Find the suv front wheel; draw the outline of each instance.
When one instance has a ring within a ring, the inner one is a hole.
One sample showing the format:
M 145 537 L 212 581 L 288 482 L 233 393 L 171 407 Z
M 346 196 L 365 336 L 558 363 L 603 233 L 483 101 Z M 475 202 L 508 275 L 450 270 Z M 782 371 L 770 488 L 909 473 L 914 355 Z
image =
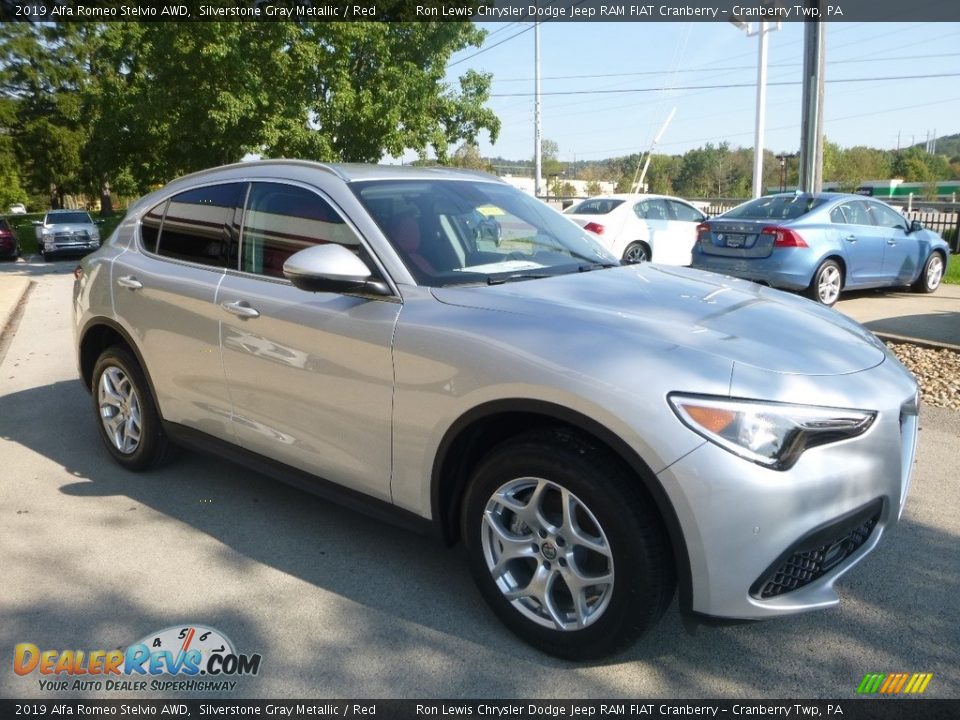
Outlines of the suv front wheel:
M 495 448 L 473 473 L 464 501 L 462 529 L 473 575 L 483 596 L 504 624 L 524 640 L 553 656 L 581 660 L 599 657 L 629 645 L 661 616 L 672 598 L 675 582 L 672 556 L 662 523 L 630 472 L 606 452 L 564 430 L 532 433 Z
M 161 464 L 169 454 L 170 444 L 163 430 L 155 404 L 143 371 L 137 361 L 125 347 L 113 346 L 103 352 L 95 364 L 92 381 L 92 400 L 98 419 L 97 427 L 108 450 L 118 463 L 129 470 L 140 471 Z

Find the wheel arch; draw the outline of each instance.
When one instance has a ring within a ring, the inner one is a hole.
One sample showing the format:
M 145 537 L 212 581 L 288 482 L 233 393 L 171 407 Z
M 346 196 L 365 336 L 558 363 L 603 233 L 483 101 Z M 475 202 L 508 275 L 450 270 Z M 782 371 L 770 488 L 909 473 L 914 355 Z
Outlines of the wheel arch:
M 455 421 L 447 431 L 438 448 L 431 474 L 431 503 L 434 522 L 445 542 L 452 545 L 460 539 L 459 520 L 464 492 L 471 471 L 490 449 L 513 435 L 539 428 L 571 429 L 609 451 L 632 472 L 651 501 L 667 532 L 676 571 L 681 611 L 692 610 L 692 580 L 688 553 L 679 520 L 665 490 L 643 459 L 618 435 L 600 423 L 571 409 L 544 401 L 520 399 L 505 399 L 485 403 L 470 410 Z
M 145 376 L 155 403 L 157 402 L 157 396 L 151 377 L 138 346 L 129 333 L 117 322 L 108 318 L 94 318 L 87 323 L 80 334 L 80 339 L 78 345 L 78 364 L 81 380 L 88 392 L 92 391 L 92 381 L 94 366 L 101 353 L 108 348 L 114 345 L 122 345 L 133 354 Z

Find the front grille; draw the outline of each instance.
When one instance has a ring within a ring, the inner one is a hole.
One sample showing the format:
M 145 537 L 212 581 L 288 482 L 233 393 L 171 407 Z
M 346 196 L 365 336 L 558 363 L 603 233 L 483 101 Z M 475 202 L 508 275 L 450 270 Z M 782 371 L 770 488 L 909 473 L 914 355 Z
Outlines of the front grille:
M 58 243 L 87 243 L 89 240 L 89 234 L 85 231 L 73 231 L 71 232 L 57 232 L 54 236 L 54 241 Z
M 755 582 L 751 589 L 751 595 L 760 599 L 769 599 L 801 588 L 817 580 L 850 556 L 868 540 L 880 519 L 883 501 L 878 500 L 867 507 L 833 523 L 796 544 Z

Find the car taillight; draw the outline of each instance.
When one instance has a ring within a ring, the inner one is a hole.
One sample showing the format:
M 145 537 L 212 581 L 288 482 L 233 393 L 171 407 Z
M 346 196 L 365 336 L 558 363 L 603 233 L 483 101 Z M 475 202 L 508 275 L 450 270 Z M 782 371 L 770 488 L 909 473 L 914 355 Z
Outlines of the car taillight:
M 788 228 L 770 226 L 762 229 L 761 234 L 774 236 L 774 247 L 785 247 L 808 248 L 807 244 L 799 234 Z
M 709 238 L 710 230 L 710 226 L 705 223 L 701 223 L 696 226 L 696 230 L 697 238 L 700 239 Z
M 605 230 L 604 226 L 595 222 L 588 222 L 584 227 L 585 230 L 592 232 L 599 235 L 603 234 Z
M 82 265 L 78 264 L 74 270 L 73 273 L 75 280 L 79 280 L 83 278 L 84 272 Z

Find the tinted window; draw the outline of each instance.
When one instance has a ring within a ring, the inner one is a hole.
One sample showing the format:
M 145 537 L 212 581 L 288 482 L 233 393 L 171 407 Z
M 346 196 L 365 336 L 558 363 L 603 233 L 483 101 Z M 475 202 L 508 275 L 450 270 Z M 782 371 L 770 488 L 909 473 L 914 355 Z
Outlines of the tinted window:
M 612 198 L 592 198 L 584 201 L 566 210 L 566 214 L 581 214 L 598 215 L 607 214 L 617 207 L 623 204 L 624 200 Z
M 254 183 L 251 187 L 245 216 L 242 243 L 241 270 L 276 277 L 283 277 L 283 264 L 293 254 L 312 245 L 331 243 L 344 245 L 358 251 L 360 244 L 359 238 L 329 203 L 315 193 L 300 187 L 275 183 Z
M 50 225 L 57 224 L 92 224 L 92 220 L 87 212 L 67 212 L 46 215 L 46 224 Z
M 831 211 L 831 221 L 840 224 L 869 225 L 872 224 L 866 212 L 866 210 L 862 202 L 855 201 L 853 202 L 846 202 L 838 206 Z
M 723 217 L 733 219 L 794 219 L 802 216 L 825 203 L 827 199 L 806 195 L 783 195 L 764 197 L 753 200 L 724 213 Z
M 870 202 L 867 206 L 867 211 L 873 222 L 873 224 L 881 227 L 906 229 L 907 225 L 905 219 L 900 214 L 888 207 L 875 202 Z
M 163 222 L 158 251 L 163 256 L 219 267 L 234 266 L 237 230 L 238 207 L 242 205 L 245 183 L 232 183 L 196 189 L 179 194 L 170 200 Z
M 653 220 L 670 220 L 669 211 L 665 201 L 660 199 L 649 199 L 638 202 L 633 208 L 637 216 L 642 219 Z
M 673 211 L 674 218 L 679 221 L 700 222 L 703 220 L 703 214 L 695 208 L 686 204 L 675 201 L 668 201 L 669 206 Z
M 167 205 L 167 201 L 164 202 L 149 210 L 144 216 L 141 222 L 141 237 L 144 248 L 150 252 L 156 253 L 157 249 L 163 216 L 165 210 Z

